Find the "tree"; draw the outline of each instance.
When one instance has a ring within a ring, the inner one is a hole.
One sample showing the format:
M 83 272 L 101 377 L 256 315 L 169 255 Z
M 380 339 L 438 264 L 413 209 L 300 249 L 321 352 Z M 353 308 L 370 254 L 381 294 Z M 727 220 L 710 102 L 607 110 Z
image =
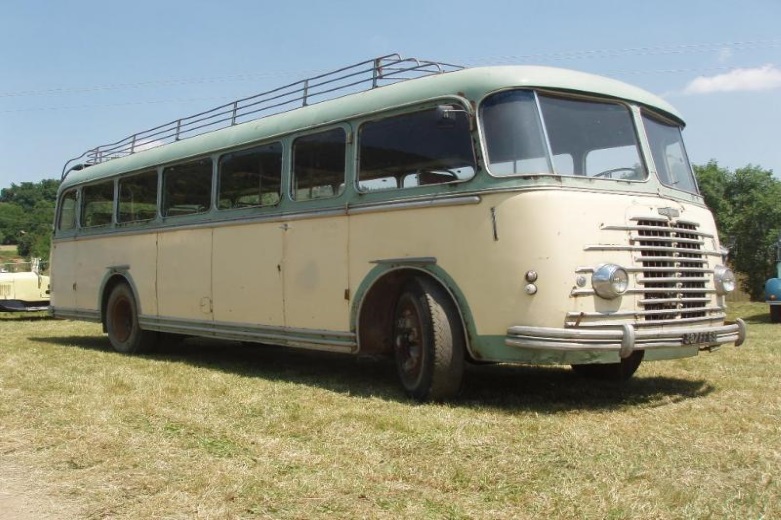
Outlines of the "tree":
M 773 176 L 773 172 L 750 164 L 733 172 L 720 167 L 714 160 L 703 167 L 694 166 L 698 182 L 706 202 L 713 212 L 723 240 L 730 248 L 732 267 L 743 275 L 743 287 L 753 300 L 762 298 L 764 284 L 767 279 L 775 276 L 775 251 L 781 225 L 781 182 Z
M 50 248 L 51 230 L 54 214 L 54 209 L 59 181 L 52 179 L 46 179 L 35 183 L 31 182 L 24 182 L 19 185 L 13 184 L 8 188 L 0 189 L 0 243 L 7 244 L 16 244 L 19 255 L 27 257 L 32 256 L 48 258 Z

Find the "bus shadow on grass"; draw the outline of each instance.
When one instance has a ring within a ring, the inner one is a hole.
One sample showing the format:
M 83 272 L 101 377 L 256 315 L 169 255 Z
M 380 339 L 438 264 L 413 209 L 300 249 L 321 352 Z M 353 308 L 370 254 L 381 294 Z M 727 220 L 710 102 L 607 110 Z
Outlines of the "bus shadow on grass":
M 661 406 L 709 395 L 715 388 L 704 379 L 651 376 L 643 376 L 643 366 L 633 378 L 625 382 L 598 381 L 577 376 L 569 367 L 489 365 L 467 365 L 464 388 L 460 395 L 449 402 L 450 406 L 488 408 L 510 411 L 529 411 L 550 414 L 579 410 L 613 409 L 619 406 Z M 381 357 L 360 357 L 269 345 L 247 345 L 235 342 L 192 338 L 183 342 L 161 345 L 155 352 L 138 356 L 151 361 L 174 362 L 251 378 L 305 385 L 345 395 L 413 403 L 401 389 L 392 359 Z M 29 338 L 34 341 L 103 352 L 113 352 L 106 336 L 73 336 Z

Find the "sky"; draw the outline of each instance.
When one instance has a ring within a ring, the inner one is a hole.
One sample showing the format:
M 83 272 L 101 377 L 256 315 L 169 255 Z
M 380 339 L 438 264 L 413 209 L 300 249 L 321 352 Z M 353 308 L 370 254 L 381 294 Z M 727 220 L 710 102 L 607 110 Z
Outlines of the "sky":
M 5 0 L 0 17 L 0 186 L 60 177 L 64 163 L 88 149 L 197 112 L 323 72 L 387 54 L 473 66 L 512 64 L 556 66 L 604 75 L 639 86 L 665 98 L 682 113 L 687 123 L 684 133 L 691 162 L 702 165 L 712 159 L 732 170 L 752 164 L 781 173 L 781 0 L 665 0 L 647 1 L 569 0 L 396 0 L 389 2 L 346 0 L 281 2 L 261 0 L 136 0 L 129 2 L 78 0 Z

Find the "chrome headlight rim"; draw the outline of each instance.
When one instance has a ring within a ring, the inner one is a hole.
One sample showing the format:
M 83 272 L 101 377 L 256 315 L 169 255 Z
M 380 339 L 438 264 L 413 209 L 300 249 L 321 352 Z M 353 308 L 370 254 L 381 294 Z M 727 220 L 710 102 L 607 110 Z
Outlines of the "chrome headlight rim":
M 736 281 L 734 273 L 730 268 L 722 265 L 717 265 L 714 269 L 714 282 L 717 294 L 722 295 L 728 294 L 734 291 L 736 287 Z
M 609 263 L 599 265 L 595 268 L 592 274 L 592 286 L 596 294 L 602 298 L 610 300 L 615 299 L 621 296 L 628 290 L 629 280 L 628 272 L 620 265 Z

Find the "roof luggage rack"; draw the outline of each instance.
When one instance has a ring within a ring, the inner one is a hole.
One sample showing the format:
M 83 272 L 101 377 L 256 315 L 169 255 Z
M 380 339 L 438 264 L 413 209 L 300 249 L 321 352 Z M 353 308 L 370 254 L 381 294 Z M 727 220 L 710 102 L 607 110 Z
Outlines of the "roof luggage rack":
M 391 54 L 342 68 L 235 101 L 137 133 L 118 141 L 93 148 L 65 163 L 61 177 L 63 181 L 71 170 L 78 170 L 113 159 L 122 157 L 208 132 L 327 100 L 411 79 L 463 69 L 458 65 L 402 57 L 398 54 Z

